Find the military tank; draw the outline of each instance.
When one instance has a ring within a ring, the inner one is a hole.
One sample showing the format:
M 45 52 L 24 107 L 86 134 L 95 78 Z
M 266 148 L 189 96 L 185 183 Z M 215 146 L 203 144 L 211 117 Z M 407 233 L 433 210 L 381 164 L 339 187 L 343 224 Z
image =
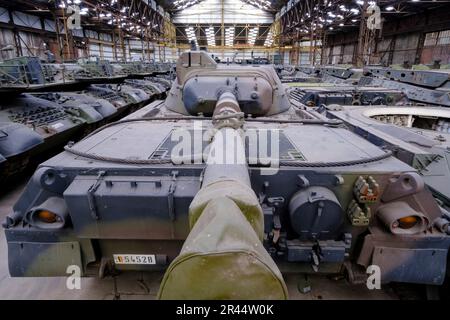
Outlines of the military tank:
M 320 77 L 326 82 L 338 84 L 352 84 L 356 85 L 359 81 L 363 75 L 363 69 L 358 69 L 348 65 L 330 66 L 325 65 L 317 67 L 317 71 Z
M 39 57 L 26 57 L 24 56 L 0 62 L 0 91 L 5 92 L 22 92 L 30 90 L 44 90 L 62 86 L 75 85 L 74 74 L 78 71 L 82 69 L 80 66 L 73 67 L 69 64 L 64 64 L 42 63 Z
M 21 123 L 6 122 L 2 121 L 0 125 L 0 181 L 3 183 L 5 179 L 9 176 L 22 171 L 26 168 L 34 151 L 44 143 L 44 138 L 40 135 Z
M 420 104 L 432 105 L 450 107 L 450 70 L 441 69 L 437 70 L 418 70 L 372 67 L 366 67 L 363 71 L 364 75 L 359 79 L 359 85 L 364 86 L 375 86 L 402 91 L 410 100 Z
M 96 56 L 95 56 L 84 59 L 80 59 L 77 64 L 82 68 L 75 71 L 74 74 L 74 79 L 79 82 L 86 82 L 91 83 L 95 80 L 99 81 L 103 81 L 107 80 L 113 82 L 121 82 L 128 76 L 123 70 L 115 69 L 111 63 L 107 60 L 103 60 Z
M 125 95 L 119 91 L 117 86 L 112 86 L 98 85 L 92 84 L 94 85 L 89 85 L 86 89 L 81 92 L 84 94 L 96 98 L 106 100 L 115 106 L 119 114 L 122 114 L 128 110 L 133 103 L 133 99 L 127 95 Z
M 154 83 L 159 86 L 162 90 L 167 91 L 172 87 L 173 80 L 172 78 L 171 80 L 169 75 L 168 78 L 164 78 L 164 76 L 160 76 L 162 75 L 154 77 L 149 77 L 145 78 L 145 80 L 150 81 Z
M 156 72 L 158 68 L 154 64 L 140 61 L 138 62 L 118 63 L 112 64 L 113 68 L 118 72 L 127 74 L 129 76 L 137 77 L 141 77 L 150 76 Z
M 9 176 L 21 171 L 26 167 L 31 157 L 38 154 L 58 146 L 62 146 L 74 136 L 81 132 L 86 123 L 86 118 L 88 114 L 82 112 L 83 106 L 74 106 L 66 108 L 52 101 L 47 100 L 28 94 L 21 94 L 16 97 L 12 97 L 3 101 L 0 106 L 0 154 L 8 160 L 7 165 L 7 170 L 3 171 Z M 92 111 L 84 107 L 84 111 Z
M 104 124 L 117 113 L 117 109 L 109 101 L 102 99 L 96 99 L 92 97 L 78 93 L 68 92 L 43 92 L 41 93 L 33 93 L 31 96 L 57 103 L 64 108 L 65 112 L 77 117 L 84 119 L 86 123 L 95 125 Z
M 164 98 L 166 92 L 170 89 L 163 85 L 149 80 L 135 79 L 127 79 L 124 83 L 143 90 L 148 93 L 151 97 L 160 98 Z
M 43 85 L 54 81 L 53 73 L 47 65 L 42 65 L 40 59 L 37 57 L 20 57 L 12 59 L 4 60 L 0 65 L 0 69 L 2 72 L 0 79 L 0 83 L 3 85 L 12 84 Z
M 447 274 L 447 256 L 450 240 L 448 233 L 449 215 L 433 197 L 417 170 L 345 128 L 341 121 L 291 105 L 287 92 L 272 66 L 249 66 L 219 65 L 204 51 L 183 52 L 177 64 L 177 78 L 165 101 L 156 101 L 120 121 L 103 127 L 75 145 L 68 145 L 64 152 L 40 165 L 4 224 L 8 248 L 9 271 L 12 277 L 65 276 L 68 266 L 78 266 L 83 276 L 105 276 L 112 272 L 138 271 L 165 271 L 158 295 L 159 299 L 285 299 L 289 296 L 283 278 L 283 272 L 335 273 L 345 269 L 353 280 L 357 271 L 376 265 L 381 271 L 381 281 L 441 285 Z
M 171 72 L 172 72 L 174 67 L 172 63 L 166 62 L 162 62 L 158 63 L 153 63 L 154 73 L 159 74 L 167 74 Z
M 331 105 L 335 104 L 346 105 L 403 105 L 410 104 L 410 100 L 405 95 L 402 91 L 377 87 L 344 85 L 331 85 L 328 83 L 323 83 L 315 85 L 302 85 L 300 82 L 297 86 L 290 88 L 289 92 L 291 99 L 303 105 L 310 107 L 319 107 L 323 105 Z
M 428 106 L 370 106 L 372 107 L 329 105 L 320 110 L 327 115 L 327 117 L 344 121 L 349 129 L 362 136 L 373 143 L 385 149 L 391 150 L 396 157 L 417 169 L 432 192 L 446 207 L 450 209 L 450 191 L 448 187 L 450 179 L 450 110 L 444 107 Z

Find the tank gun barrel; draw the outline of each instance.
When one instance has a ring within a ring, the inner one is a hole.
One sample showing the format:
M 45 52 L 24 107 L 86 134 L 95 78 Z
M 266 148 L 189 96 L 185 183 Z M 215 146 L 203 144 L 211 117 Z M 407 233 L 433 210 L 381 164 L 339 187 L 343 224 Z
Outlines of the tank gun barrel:
M 190 205 L 189 216 L 191 231 L 183 246 L 180 255 L 172 262 L 165 275 L 159 293 L 160 299 L 242 299 L 256 298 L 265 299 L 287 299 L 287 290 L 281 274 L 275 263 L 262 245 L 264 230 L 264 219 L 262 210 L 257 197 L 251 186 L 245 151 L 244 141 L 238 129 L 243 125 L 240 119 L 241 111 L 236 98 L 232 92 L 224 92 L 218 100 L 214 112 L 216 132 L 210 145 L 202 186 Z
M 237 129 L 241 129 L 243 124 L 243 115 L 240 109 L 239 104 L 234 94 L 230 92 L 224 92 L 219 98 L 216 104 L 213 117 L 213 123 L 217 131 L 215 134 L 209 147 L 209 153 L 203 181 L 203 188 L 214 183 L 226 180 L 234 180 L 250 187 L 250 181 L 246 159 L 244 142 L 242 137 Z

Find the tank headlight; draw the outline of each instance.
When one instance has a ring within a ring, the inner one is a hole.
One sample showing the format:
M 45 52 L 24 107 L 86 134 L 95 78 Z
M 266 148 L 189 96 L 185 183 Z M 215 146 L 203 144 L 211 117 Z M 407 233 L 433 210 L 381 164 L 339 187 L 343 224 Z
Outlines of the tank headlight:
M 54 223 L 58 221 L 58 216 L 55 214 L 51 212 L 46 210 L 43 210 L 38 212 L 37 211 L 36 215 L 39 220 L 45 223 Z
M 55 230 L 64 228 L 67 223 L 69 219 L 68 209 L 63 198 L 55 197 L 50 197 L 40 205 L 33 208 L 26 214 L 25 221 L 32 226 L 37 228 L 44 229 L 51 229 Z
M 426 230 L 429 226 L 429 219 L 422 213 L 417 211 L 412 208 L 408 204 L 404 202 L 399 201 L 386 204 L 379 207 L 377 214 L 379 218 L 389 230 L 392 234 L 415 234 L 420 233 Z
M 397 220 L 397 226 L 400 228 L 404 229 L 408 229 L 413 228 L 418 222 L 419 224 L 419 217 L 415 216 L 406 216 L 408 217 L 404 217 Z

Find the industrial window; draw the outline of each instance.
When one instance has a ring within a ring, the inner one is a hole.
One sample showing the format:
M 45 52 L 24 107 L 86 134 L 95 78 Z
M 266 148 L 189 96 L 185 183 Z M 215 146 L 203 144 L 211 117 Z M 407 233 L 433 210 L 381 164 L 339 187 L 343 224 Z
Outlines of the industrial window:
M 437 43 L 439 45 L 445 45 L 450 44 L 450 30 L 440 31 Z
M 450 44 L 450 30 L 444 30 L 444 31 L 428 33 L 426 35 L 424 45 L 427 46 L 446 45 Z

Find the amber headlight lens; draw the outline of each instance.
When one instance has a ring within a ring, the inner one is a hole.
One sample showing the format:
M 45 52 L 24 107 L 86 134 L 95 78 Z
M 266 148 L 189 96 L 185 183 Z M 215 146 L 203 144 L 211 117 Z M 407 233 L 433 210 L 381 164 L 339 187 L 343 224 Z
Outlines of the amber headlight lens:
M 376 214 L 389 230 L 392 234 L 417 234 L 425 231 L 429 226 L 429 218 L 421 212 L 414 210 L 408 203 L 401 201 L 384 204 L 379 207 Z
M 413 227 L 419 222 L 419 218 L 415 216 L 406 216 L 408 217 L 404 217 L 397 220 L 398 224 L 398 227 L 404 229 L 409 229 Z
M 43 210 L 38 213 L 37 216 L 39 220 L 45 223 L 54 223 L 58 221 L 58 216 L 55 214 L 49 211 Z
M 50 197 L 38 206 L 34 207 L 28 211 L 25 217 L 24 221 L 30 225 L 37 228 L 44 229 L 49 229 L 56 230 L 64 228 L 66 224 L 70 219 L 68 209 L 63 198 L 55 197 Z

